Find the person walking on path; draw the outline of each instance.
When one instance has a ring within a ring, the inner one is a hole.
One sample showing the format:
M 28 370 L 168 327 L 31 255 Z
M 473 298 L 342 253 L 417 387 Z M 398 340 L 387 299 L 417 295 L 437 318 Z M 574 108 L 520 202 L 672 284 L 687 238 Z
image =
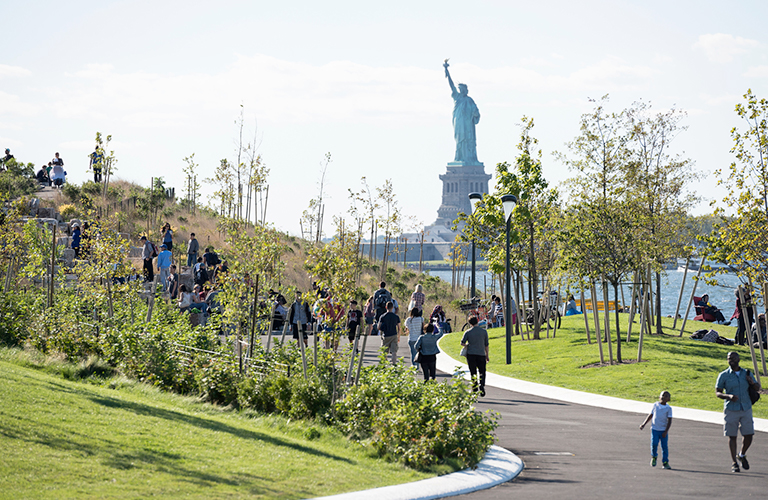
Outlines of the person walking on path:
M 160 277 L 160 281 L 162 282 L 162 291 L 165 293 L 168 289 L 168 278 L 170 275 L 170 269 L 172 262 L 172 252 L 168 249 L 166 244 L 164 242 L 161 246 L 161 251 L 157 258 L 157 266 Z
M 292 326 L 293 338 L 299 342 L 299 331 L 302 332 L 303 339 L 305 346 L 308 346 L 308 340 L 307 325 L 310 321 L 311 316 L 311 312 L 308 304 L 302 300 L 302 293 L 297 290 L 295 300 L 290 307 L 289 314 L 289 322 Z
M 374 327 L 375 315 L 375 309 L 373 305 L 373 295 L 367 299 L 367 300 L 363 308 L 363 313 L 365 321 L 366 329 L 365 335 L 371 335 Z
M 408 331 L 409 335 L 408 343 L 410 348 L 412 366 L 418 366 L 415 358 L 417 353 L 416 344 L 422 335 L 423 327 L 423 320 L 421 311 L 418 307 L 414 307 L 410 311 L 409 317 L 405 321 L 405 327 Z
M 144 272 L 145 281 L 154 281 L 153 256 L 153 246 L 145 236 L 141 236 L 140 242 L 142 245 L 143 273 Z
M 164 243 L 170 252 L 173 248 L 173 232 L 169 223 L 167 223 L 162 227 L 163 235 L 163 245 Z
M 754 429 L 752 413 L 752 404 L 749 394 L 749 386 L 754 386 L 755 390 L 760 390 L 760 384 L 755 381 L 747 370 L 741 369 L 739 365 L 740 357 L 738 353 L 732 351 L 727 354 L 728 368 L 719 374 L 716 383 L 716 393 L 717 397 L 724 400 L 724 435 L 729 438 L 729 445 L 732 461 L 732 472 L 740 472 L 739 460 L 745 471 L 750 467 L 746 457 L 746 453 L 753 441 Z M 742 436 L 742 445 L 737 458 L 737 436 L 740 428 Z
M 354 343 L 358 328 L 362 321 L 363 314 L 361 310 L 357 309 L 358 304 L 356 300 L 350 300 L 350 307 L 347 313 L 347 321 L 346 325 L 348 337 L 350 344 Z
M 187 267 L 193 267 L 197 261 L 199 249 L 199 243 L 196 239 L 195 233 L 191 233 L 190 238 L 188 242 L 187 255 Z
M 392 302 L 392 296 L 390 292 L 386 288 L 386 284 L 383 280 L 380 284 L 380 287 L 374 294 L 373 304 L 375 309 L 375 323 L 378 323 L 380 319 L 387 311 L 387 307 L 388 303 Z
M 431 323 L 426 326 L 424 334 L 420 336 L 415 346 L 416 352 L 420 353 L 419 358 L 423 373 L 425 382 L 430 379 L 436 380 L 436 357 L 440 352 L 436 342 L 444 335 L 440 333 L 435 334 L 435 326 Z
M 423 292 L 423 288 L 421 284 L 417 284 L 414 291 L 411 296 L 409 306 L 409 311 L 414 308 L 418 308 L 420 312 L 424 313 L 423 312 L 423 305 L 425 301 L 425 295 Z
M 390 301 L 386 303 L 386 313 L 382 315 L 379 319 L 377 326 L 382 335 L 382 349 L 386 349 L 391 355 L 391 361 L 393 365 L 397 363 L 397 355 L 400 332 L 400 319 L 398 315 L 393 312 L 394 304 Z
M 668 441 L 668 433 L 672 423 L 672 408 L 667 404 L 671 399 L 671 394 L 667 391 L 662 391 L 659 397 L 659 401 L 654 403 L 651 413 L 646 418 L 644 422 L 640 425 L 640 430 L 644 429 L 645 426 L 650 420 L 652 425 L 651 430 L 651 459 L 650 466 L 655 467 L 657 463 L 657 453 L 659 441 L 661 443 L 662 453 L 662 465 L 664 469 L 671 469 L 669 464 Z
M 461 340 L 461 345 L 466 348 L 466 355 L 467 361 L 473 382 L 473 393 L 479 391 L 481 396 L 485 396 L 486 365 L 489 360 L 489 343 L 487 330 L 477 326 L 478 322 L 477 317 L 473 316 L 468 319 L 471 328 L 465 332 Z

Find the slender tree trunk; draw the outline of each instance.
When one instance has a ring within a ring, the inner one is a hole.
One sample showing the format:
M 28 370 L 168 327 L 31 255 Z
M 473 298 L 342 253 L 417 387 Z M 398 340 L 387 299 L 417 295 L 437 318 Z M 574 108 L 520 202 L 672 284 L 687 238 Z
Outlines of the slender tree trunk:
M 615 313 L 616 325 L 617 347 L 616 355 L 618 364 L 622 363 L 621 348 L 621 334 L 620 330 L 618 300 L 619 295 L 618 288 L 618 282 L 613 284 L 614 290 L 614 295 L 616 303 Z

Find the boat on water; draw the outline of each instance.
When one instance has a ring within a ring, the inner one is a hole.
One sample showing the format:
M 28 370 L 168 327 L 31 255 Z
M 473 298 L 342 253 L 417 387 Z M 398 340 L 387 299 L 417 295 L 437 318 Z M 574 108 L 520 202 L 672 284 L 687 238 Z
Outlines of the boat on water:
M 713 262 L 709 262 L 705 264 L 704 271 L 711 270 L 721 270 L 727 272 L 732 272 L 732 268 L 730 266 L 718 263 Z M 702 259 L 690 259 L 688 262 L 688 271 L 698 272 L 702 261 Z M 677 261 L 677 272 L 685 272 L 686 266 L 686 259 L 678 258 Z

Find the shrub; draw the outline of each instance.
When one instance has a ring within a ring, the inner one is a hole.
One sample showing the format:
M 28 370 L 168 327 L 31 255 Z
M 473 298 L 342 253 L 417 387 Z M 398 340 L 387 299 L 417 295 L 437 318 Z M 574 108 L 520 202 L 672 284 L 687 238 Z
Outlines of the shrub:
M 403 364 L 393 367 L 384 362 L 378 366 L 366 368 L 359 385 L 351 389 L 345 398 L 336 404 L 335 424 L 354 439 L 368 439 L 378 454 L 393 460 L 399 460 L 411 467 L 422 470 L 429 469 L 439 464 L 449 463 L 462 467 L 471 467 L 477 463 L 494 440 L 493 432 L 497 424 L 495 414 L 482 414 L 473 408 L 476 398 L 462 379 L 455 379 L 450 385 L 431 382 L 425 384 L 416 380 L 410 369 L 405 368 Z
M 27 337 L 27 327 L 30 321 L 30 307 L 21 301 L 19 296 L 14 300 L 7 294 L 0 294 L 0 342 L 8 346 L 14 346 L 22 343 Z
M 66 221 L 70 220 L 73 218 L 77 217 L 79 212 L 77 208 L 74 204 L 63 204 L 58 207 L 58 210 L 62 217 Z

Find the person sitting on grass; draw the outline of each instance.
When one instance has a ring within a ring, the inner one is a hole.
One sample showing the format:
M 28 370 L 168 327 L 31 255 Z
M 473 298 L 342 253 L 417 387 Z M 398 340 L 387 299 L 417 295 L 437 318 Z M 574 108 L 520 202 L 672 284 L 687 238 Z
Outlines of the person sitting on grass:
M 671 469 L 669 464 L 668 441 L 668 432 L 672 422 L 672 408 L 667 404 L 671 399 L 671 394 L 667 391 L 662 391 L 659 397 L 659 401 L 654 403 L 651 413 L 647 416 L 644 422 L 640 426 L 641 431 L 650 420 L 652 424 L 651 431 L 651 459 L 650 466 L 655 467 L 657 463 L 657 453 L 659 441 L 661 442 L 662 452 L 662 465 L 664 469 Z
M 575 299 L 572 293 L 569 297 L 567 302 L 565 306 L 565 316 L 577 315 L 582 313 L 577 307 Z

